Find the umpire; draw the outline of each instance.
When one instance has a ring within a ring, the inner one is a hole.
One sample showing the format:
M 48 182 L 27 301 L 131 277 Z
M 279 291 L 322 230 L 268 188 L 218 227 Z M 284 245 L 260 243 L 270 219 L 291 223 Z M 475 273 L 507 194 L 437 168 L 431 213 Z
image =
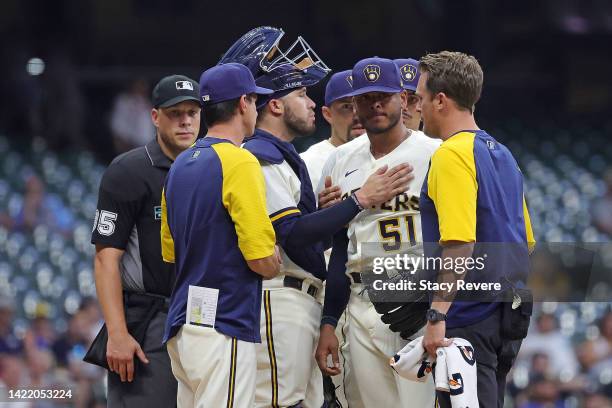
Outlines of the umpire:
M 108 378 L 108 406 L 117 407 L 145 406 L 149 408 L 176 406 L 177 384 L 171 370 L 169 357 L 162 341 L 168 306 L 168 300 L 174 281 L 173 265 L 163 263 L 160 244 L 161 198 L 163 183 L 170 167 L 177 155 L 195 142 L 200 128 L 200 107 L 197 82 L 185 76 L 173 75 L 162 79 L 153 90 L 151 118 L 156 128 L 156 138 L 146 145 L 127 152 L 114 159 L 102 177 L 91 242 L 96 245 L 95 264 L 95 276 L 97 291 L 108 333 L 106 356 L 109 369 Z

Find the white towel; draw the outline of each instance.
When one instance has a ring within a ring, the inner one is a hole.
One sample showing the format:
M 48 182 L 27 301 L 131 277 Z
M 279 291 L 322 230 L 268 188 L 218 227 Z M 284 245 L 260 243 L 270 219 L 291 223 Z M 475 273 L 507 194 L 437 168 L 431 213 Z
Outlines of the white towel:
M 432 373 L 432 362 L 422 345 L 423 336 L 421 336 L 413 340 L 409 343 L 393 357 L 390 360 L 390 365 L 400 376 L 416 382 L 425 382 L 428 374 Z
M 435 372 L 435 384 L 437 390 L 450 393 L 450 399 L 453 408 L 475 408 L 479 406 L 477 394 L 477 373 L 473 347 L 467 340 L 460 338 L 454 338 L 450 346 L 438 348 L 436 358 L 433 365 Z M 427 375 L 432 372 L 432 364 L 430 358 L 422 345 L 423 337 L 419 337 L 408 344 L 391 359 L 390 364 L 400 376 L 413 381 L 424 382 Z

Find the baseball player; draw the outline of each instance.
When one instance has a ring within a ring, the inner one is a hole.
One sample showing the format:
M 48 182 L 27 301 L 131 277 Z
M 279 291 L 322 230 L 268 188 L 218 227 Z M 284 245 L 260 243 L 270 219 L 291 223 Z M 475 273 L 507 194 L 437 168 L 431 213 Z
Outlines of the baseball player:
M 346 318 L 346 313 L 343 313 L 336 327 L 336 335 L 340 340 L 340 350 L 339 359 L 342 375 L 331 377 L 336 385 L 336 394 L 341 404 L 353 407 L 362 407 L 358 389 L 354 385 L 353 376 L 350 370 L 350 349 L 347 336 L 349 329 L 349 323 Z M 421 113 L 416 109 L 417 99 L 414 95 L 419 78 L 418 61 L 411 58 L 397 59 L 393 61 L 399 69 L 406 98 L 406 107 L 402 109 L 402 120 L 407 128 L 418 132 L 421 122 Z M 367 137 L 361 137 L 357 139 L 353 139 L 333 150 L 328 155 L 328 160 L 321 171 L 320 181 L 315 184 L 320 207 L 324 208 L 337 202 L 340 197 L 340 189 L 336 186 L 332 186 L 331 172 L 335 163 L 335 154 L 346 155 L 350 151 L 367 142 Z M 323 156 L 320 151 L 318 156 L 307 154 L 310 150 L 301 155 L 309 166 L 308 158 L 312 158 L 312 167 L 318 170 L 319 163 L 317 157 Z M 351 88 L 352 92 L 352 71 L 348 70 L 343 77 L 350 77 Z M 325 140 L 313 146 L 324 146 Z M 324 252 L 328 261 L 330 250 Z M 334 75 L 327 85 L 329 89 Z M 362 128 L 361 124 L 356 124 L 357 129 Z M 316 178 L 311 171 L 311 178 Z M 330 122 L 333 130 L 334 122 Z M 347 97 L 352 102 L 353 98 Z M 354 120 L 358 122 L 356 115 Z M 339 85 L 344 83 L 338 81 Z
M 318 185 L 323 166 L 332 152 L 338 147 L 350 141 L 366 132 L 359 122 L 353 108 L 352 97 L 347 96 L 352 90 L 352 85 L 351 70 L 345 70 L 332 75 L 326 86 L 325 95 L 325 105 L 321 108 L 321 112 L 324 118 L 329 124 L 331 128 L 331 134 L 329 138 L 324 140 L 309 147 L 305 152 L 301 153 L 302 158 L 306 164 L 311 180 L 312 187 L 316 187 Z
M 303 406 L 320 407 L 322 403 L 321 376 L 308 390 L 321 398 L 311 398 L 305 394 L 315 363 L 314 352 L 321 313 L 321 306 L 317 297 L 326 275 L 323 253 L 324 241 L 360 212 L 358 201 L 370 205 L 389 195 L 391 179 L 397 178 L 395 190 L 402 190 L 407 169 L 401 166 L 391 170 L 395 175 L 390 178 L 379 172 L 367 181 L 352 203 L 340 203 L 317 213 L 314 196 L 306 166 L 289 141 L 314 131 L 314 104 L 306 94 L 306 87 L 299 87 L 282 96 L 272 95 L 261 109 L 255 134 L 245 142 L 244 147 L 260 159 L 265 180 L 268 212 L 275 229 L 283 260 L 281 275 L 265 283 L 262 316 L 262 344 L 258 348 L 258 366 L 256 406 L 292 406 L 303 401 Z M 266 80 L 260 78 L 259 84 L 269 84 Z
M 319 342 L 316 354 L 318 364 L 322 371 L 330 375 L 338 375 L 338 342 L 334 329 L 343 310 L 347 307 L 349 324 L 348 335 L 352 365 L 351 369 L 354 374 L 363 406 L 409 406 L 422 407 L 433 406 L 435 393 L 432 383 L 412 383 L 401 378 L 388 367 L 388 358 L 408 342 L 383 323 L 364 289 L 361 273 L 373 261 L 363 253 L 362 244 L 377 245 L 384 252 L 395 252 L 402 244 L 415 245 L 421 241 L 418 199 L 421 186 L 425 177 L 429 160 L 439 143 L 420 132 L 406 128 L 402 120 L 402 109 L 406 109 L 406 95 L 403 91 L 400 71 L 393 61 L 381 58 L 369 58 L 358 62 L 352 70 L 354 103 L 359 120 L 367 131 L 367 138 L 360 138 L 334 153 L 335 163 L 331 172 L 333 184 L 339 186 L 344 198 L 359 188 L 365 178 L 381 165 L 393 166 L 406 160 L 413 166 L 415 175 L 408 191 L 400 193 L 387 202 L 362 212 L 349 223 L 348 227 L 334 236 Z M 333 365 L 329 367 L 327 359 L 332 354 Z
M 421 118 L 421 114 L 417 109 L 418 98 L 415 94 L 418 81 L 420 76 L 418 68 L 418 61 L 411 58 L 407 58 L 405 59 L 395 59 L 394 62 L 398 67 L 402 80 L 403 91 L 406 95 L 406 107 L 402 109 L 402 119 L 406 127 L 415 131 L 420 130 Z
M 318 202 L 320 207 L 325 208 L 330 205 L 335 203 L 340 197 L 338 186 L 332 186 L 331 179 L 326 182 L 326 178 L 331 175 L 331 171 L 335 163 L 335 152 L 338 150 L 341 152 L 347 152 L 365 141 L 365 139 L 357 139 L 355 135 L 351 140 L 340 146 L 342 148 L 330 150 L 326 157 L 325 161 L 319 162 L 314 155 L 307 154 L 310 150 L 302 154 L 312 175 L 311 168 L 318 169 L 316 164 L 325 163 L 319 172 L 318 182 L 313 182 L 313 186 L 318 194 Z M 398 67 L 402 80 L 403 91 L 406 95 L 406 107 L 402 108 L 402 119 L 405 127 L 414 131 L 419 131 L 421 123 L 421 114 L 417 109 L 418 98 L 415 94 L 418 81 L 420 74 L 418 68 L 418 61 L 411 58 L 404 59 L 395 59 L 394 62 Z M 358 123 L 358 118 L 355 114 L 355 119 L 357 123 L 352 133 L 362 129 L 362 125 Z M 318 145 L 325 146 L 324 141 L 310 147 L 311 149 Z M 317 149 L 320 157 L 323 149 Z M 352 71 L 348 71 L 349 76 Z M 313 163 L 309 165 L 309 161 Z
M 321 109 L 322 115 L 331 126 L 331 134 L 329 138 L 313 145 L 300 155 L 307 166 L 313 187 L 318 186 L 323 166 L 336 148 L 349 142 L 362 135 L 364 131 L 355 113 L 351 96 L 347 96 L 352 92 L 352 70 L 345 70 L 332 75 L 326 86 L 325 95 L 325 104 Z M 357 408 L 358 400 L 351 401 L 350 395 L 356 395 L 357 391 L 354 386 L 349 368 L 350 359 L 346 334 L 347 327 L 346 314 L 343 313 L 337 326 L 336 333 L 341 342 L 340 347 L 340 364 L 342 368 L 342 375 L 331 377 L 334 394 L 342 406 L 349 406 Z M 327 186 L 334 196 L 329 198 L 329 204 L 334 204 L 339 196 L 339 188 L 331 189 L 331 178 L 328 177 Z M 331 250 L 327 249 L 325 253 L 326 263 L 328 262 Z M 328 204 L 323 203 L 324 209 Z M 314 369 L 320 371 L 318 366 Z
M 316 299 L 327 273 L 323 255 L 325 241 L 360 212 L 362 207 L 374 205 L 404 191 L 411 177 L 409 165 L 401 164 L 387 171 L 387 167 L 383 167 L 369 178 L 360 190 L 348 200 L 321 211 L 317 211 L 316 202 L 306 166 L 290 142 L 297 137 L 309 135 L 315 130 L 314 102 L 307 96 L 307 87 L 317 83 L 330 71 L 303 39 L 297 42 L 304 50 L 297 55 L 309 55 L 299 60 L 293 60 L 276 48 L 283 31 L 262 26 L 246 34 L 229 49 L 220 62 L 241 61 L 248 66 L 255 66 L 259 74 L 256 78 L 258 85 L 273 89 L 275 93 L 258 102 L 259 113 L 255 135 L 245 140 L 244 147 L 256 156 L 261 163 L 266 185 L 267 209 L 281 250 L 282 270 L 279 276 L 264 283 L 263 304 L 261 320 L 261 344 L 257 348 L 257 388 L 255 396 L 255 407 L 287 407 L 299 405 L 319 408 L 323 402 L 321 377 L 313 379 L 314 355 L 322 306 Z M 241 54 L 240 50 L 256 50 L 256 56 Z M 274 59 L 267 54 L 274 50 L 281 60 Z
M 208 134 L 177 158 L 168 174 L 162 199 L 162 224 L 161 231 L 162 253 L 165 261 L 175 263 L 176 279 L 172 292 L 164 336 L 172 366 L 172 371 L 178 382 L 177 407 L 253 407 L 256 365 L 255 344 L 260 341 L 259 323 L 261 304 L 261 281 L 275 277 L 279 270 L 278 256 L 275 252 L 275 233 L 266 212 L 265 187 L 259 163 L 251 154 L 239 147 L 245 136 L 253 133 L 257 115 L 256 94 L 272 93 L 269 89 L 257 87 L 251 72 L 243 64 L 226 64 L 206 70 L 200 78 L 200 92 Z

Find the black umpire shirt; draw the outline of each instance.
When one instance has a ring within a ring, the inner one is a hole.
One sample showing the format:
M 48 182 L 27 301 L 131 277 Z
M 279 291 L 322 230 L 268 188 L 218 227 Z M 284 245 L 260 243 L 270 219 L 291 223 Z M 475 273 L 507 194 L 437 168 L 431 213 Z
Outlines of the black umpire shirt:
M 161 218 L 161 197 L 164 181 L 172 162 L 162 151 L 156 139 L 146 145 L 120 155 L 112 161 L 103 176 L 100 184 L 98 202 L 91 239 L 92 243 L 125 250 L 120 263 L 120 268 L 123 290 L 131 292 L 145 292 L 169 297 L 174 281 L 174 265 L 163 262 L 161 252 L 160 234 Z

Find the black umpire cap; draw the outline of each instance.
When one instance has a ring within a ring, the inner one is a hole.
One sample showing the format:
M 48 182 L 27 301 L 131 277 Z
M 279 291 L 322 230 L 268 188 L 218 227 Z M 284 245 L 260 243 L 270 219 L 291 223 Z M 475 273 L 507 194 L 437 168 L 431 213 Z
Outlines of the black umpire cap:
M 192 100 L 198 102 L 200 105 L 199 94 L 199 84 L 194 80 L 182 75 L 172 75 L 163 78 L 159 81 L 153 90 L 152 95 L 152 103 L 155 108 L 164 108 L 172 106 L 184 101 Z

